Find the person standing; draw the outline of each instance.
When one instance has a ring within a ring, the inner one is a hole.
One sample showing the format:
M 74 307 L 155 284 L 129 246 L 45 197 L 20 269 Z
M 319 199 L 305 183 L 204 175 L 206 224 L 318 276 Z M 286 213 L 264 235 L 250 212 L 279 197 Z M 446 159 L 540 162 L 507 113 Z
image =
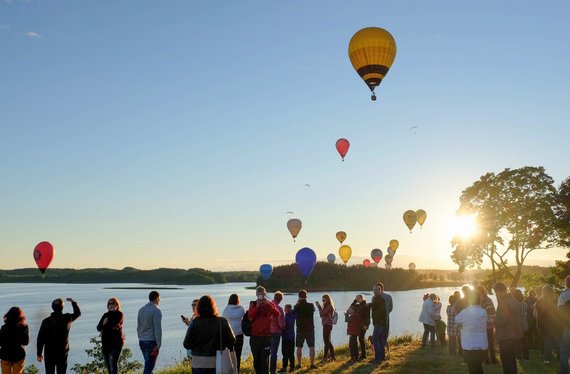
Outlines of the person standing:
M 356 310 L 356 299 L 350 306 L 345 314 L 345 319 L 347 322 L 347 333 L 349 336 L 349 345 L 350 359 L 347 364 L 351 365 L 357 362 L 359 357 L 358 352 L 358 345 L 357 340 L 360 332 L 360 328 L 361 324 L 360 317 Z
M 373 288 L 374 295 L 370 303 L 370 311 L 372 319 L 373 329 L 373 342 L 375 354 L 374 363 L 379 364 L 386 359 L 385 353 L 386 343 L 385 339 L 387 335 L 386 333 L 388 320 L 387 315 L 387 310 L 385 298 L 382 296 L 383 284 L 379 282 Z
M 22 310 L 17 307 L 11 307 L 4 316 L 4 324 L 0 329 L 0 352 L 1 368 L 2 374 L 21 374 L 23 371 L 26 353 L 24 348 L 29 342 L 29 331 L 26 322 L 26 318 Z
M 358 360 L 363 360 L 366 358 L 366 354 L 365 335 L 369 325 L 370 325 L 370 315 L 368 305 L 362 295 L 356 295 L 356 303 L 355 305 L 356 313 L 359 317 L 360 322 L 358 338 L 358 343 L 360 347 L 360 355 L 358 356 Z
M 452 294 L 449 296 L 448 301 L 449 303 L 446 308 L 447 320 L 447 332 L 449 343 L 448 347 L 448 351 L 450 355 L 455 355 L 457 352 L 457 336 L 455 324 L 455 316 L 453 313 L 453 306 L 456 301 L 456 296 Z
M 137 332 L 140 348 L 144 358 L 144 374 L 151 374 L 155 366 L 161 345 L 162 331 L 161 323 L 162 319 L 162 314 L 159 308 L 160 298 L 160 294 L 156 291 L 151 291 L 149 294 L 149 302 L 139 309 L 137 320 Z
M 69 349 L 69 333 L 72 323 L 81 316 L 81 312 L 77 303 L 71 298 L 65 299 L 72 303 L 73 313 L 63 313 L 64 306 L 64 302 L 62 298 L 53 300 L 52 305 L 53 313 L 42 321 L 37 340 L 37 358 L 38 362 L 44 361 L 45 364 L 46 374 L 53 374 L 57 371 L 58 374 L 66 373 L 67 368 L 67 360 Z M 45 361 L 43 354 L 45 352 Z
M 390 324 L 390 320 L 389 316 L 393 309 L 393 303 L 391 295 L 385 292 L 383 283 L 379 282 L 378 284 L 380 288 L 380 294 L 385 301 L 386 311 L 386 327 L 383 331 L 384 336 L 383 340 L 385 343 L 385 352 L 387 353 L 389 350 L 389 346 L 388 341 Z M 368 320 L 369 322 L 369 317 Z
M 313 304 L 307 302 L 307 290 L 300 290 L 298 294 L 299 299 L 294 308 L 297 316 L 296 322 L 297 326 L 296 345 L 297 364 L 296 368 L 301 368 L 302 350 L 305 340 L 309 348 L 310 369 L 315 369 L 316 367 L 314 363 L 315 354 L 314 343 L 315 345 L 314 330 L 314 321 L 313 317 L 315 309 Z
M 435 344 L 435 310 L 434 306 L 435 294 L 431 293 L 428 297 L 423 303 L 421 312 L 419 317 L 419 321 L 423 324 L 424 330 L 421 347 L 426 347 L 429 335 L 429 345 L 434 348 Z
M 469 294 L 468 302 L 469 306 L 461 311 L 455 318 L 455 322 L 461 330 L 463 354 L 464 359 L 469 369 L 469 374 L 483 374 L 482 364 L 485 358 L 488 347 L 487 330 L 487 313 L 481 305 L 484 295 L 477 289 Z
M 253 357 L 254 369 L 257 374 L 267 374 L 269 371 L 269 362 L 271 339 L 271 317 L 279 317 L 280 313 L 273 303 L 270 303 L 266 298 L 266 289 L 260 285 L 256 290 L 257 300 L 250 302 L 248 313 L 248 317 L 252 323 L 252 330 L 250 338 L 250 346 Z
M 535 306 L 537 301 L 536 292 L 534 289 L 531 289 L 528 294 L 526 301 L 528 308 L 527 314 L 528 326 L 529 330 L 528 331 L 528 341 L 529 349 L 538 349 L 538 342 L 537 333 L 538 335 L 537 326 L 537 321 L 535 317 L 536 312 L 535 311 Z
M 238 374 L 241 366 L 241 356 L 243 347 L 244 337 L 241 326 L 241 324 L 245 311 L 244 307 L 240 303 L 239 297 L 236 293 L 229 296 L 228 304 L 224 310 L 222 316 L 227 319 L 230 325 L 235 336 L 236 341 L 234 347 L 236 355 Z
M 494 285 L 493 289 L 497 297 L 497 307 L 495 323 L 496 331 L 496 336 L 499 343 L 500 355 L 501 362 L 504 374 L 517 374 L 517 369 L 516 354 L 517 348 L 523 336 L 522 325 L 522 316 L 517 302 L 512 295 L 508 293 L 507 286 L 503 283 L 499 282 Z
M 561 322 L 558 315 L 557 301 L 554 295 L 552 287 L 547 285 L 542 288 L 542 297 L 537 302 L 536 306 L 537 312 L 538 328 L 543 340 L 543 355 L 544 363 L 549 364 L 552 358 L 552 352 L 553 348 L 557 353 L 559 346 L 559 326 L 561 326 Z
M 109 374 L 118 374 L 118 362 L 124 343 L 124 338 L 122 329 L 124 319 L 119 300 L 113 297 L 108 300 L 107 305 L 108 310 L 101 318 L 97 326 L 97 331 L 101 332 L 102 351 L 105 365 Z
M 278 372 L 282 373 L 287 371 L 287 367 L 289 364 L 289 372 L 293 372 L 295 367 L 295 333 L 294 329 L 296 317 L 296 314 L 293 309 L 291 304 L 286 304 L 284 312 L 285 312 L 285 322 L 286 326 L 283 332 L 282 337 L 282 351 L 283 361 L 282 368 Z
M 528 308 L 523 296 L 522 291 L 518 289 L 516 289 L 513 294 L 513 296 L 519 305 L 522 317 L 523 336 L 518 347 L 517 352 L 517 359 L 529 360 L 528 337 L 528 321 L 527 316 Z
M 283 293 L 280 291 L 275 292 L 273 300 L 271 302 L 279 312 L 279 314 L 277 317 L 271 316 L 271 321 L 270 325 L 271 331 L 270 359 L 270 373 L 275 374 L 277 369 L 277 359 L 278 351 L 282 333 L 285 328 L 285 317 L 283 309 L 279 305 L 283 298 Z
M 235 344 L 235 337 L 229 324 L 225 318 L 218 316 L 218 311 L 214 299 L 208 295 L 204 295 L 199 299 L 197 307 L 197 315 L 189 326 L 183 342 L 183 347 L 192 351 L 192 374 L 215 374 L 216 370 L 216 351 L 230 347 Z
M 569 370 L 568 362 L 570 350 L 570 276 L 566 276 L 565 281 L 566 289 L 560 295 L 557 303 L 562 321 L 563 329 L 559 359 L 560 363 L 559 370 L 560 374 L 568 374 Z
M 331 336 L 333 325 L 333 314 L 335 311 L 333 302 L 329 294 L 325 294 L 322 298 L 322 307 L 317 300 L 315 303 L 319 311 L 321 318 L 323 329 L 324 352 L 322 362 L 331 361 L 336 361 L 335 355 L 334 348 L 331 341 Z
M 489 296 L 484 286 L 480 285 L 476 288 L 482 298 L 481 305 L 485 310 L 487 314 L 487 329 L 488 349 L 486 354 L 485 363 L 488 364 L 497 364 L 497 361 L 494 344 L 494 334 L 495 322 L 496 310 L 494 304 L 492 300 Z
M 199 300 L 198 299 L 194 299 L 191 304 L 192 311 L 192 315 L 191 317 L 187 317 L 183 315 L 181 315 L 181 319 L 184 324 L 188 327 L 192 322 L 195 317 L 197 317 L 197 305 Z M 187 359 L 190 360 L 192 359 L 192 354 L 191 350 L 187 350 Z

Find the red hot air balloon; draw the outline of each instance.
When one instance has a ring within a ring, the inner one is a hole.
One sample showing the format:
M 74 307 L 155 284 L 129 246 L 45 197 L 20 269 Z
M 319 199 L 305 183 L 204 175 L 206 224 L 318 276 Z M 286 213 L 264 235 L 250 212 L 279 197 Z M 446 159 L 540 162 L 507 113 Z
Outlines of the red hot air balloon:
M 363 259 L 363 263 L 364 267 L 368 268 L 370 266 L 371 262 L 369 259 L 365 259 L 364 261 Z
M 33 254 L 35 261 L 38 267 L 43 275 L 47 269 L 52 261 L 54 256 L 54 249 L 51 243 L 44 241 L 36 245 L 34 249 Z
M 343 162 L 345 157 L 348 151 L 350 146 L 350 142 L 346 139 L 345 138 L 341 138 L 336 141 L 336 148 L 342 159 Z

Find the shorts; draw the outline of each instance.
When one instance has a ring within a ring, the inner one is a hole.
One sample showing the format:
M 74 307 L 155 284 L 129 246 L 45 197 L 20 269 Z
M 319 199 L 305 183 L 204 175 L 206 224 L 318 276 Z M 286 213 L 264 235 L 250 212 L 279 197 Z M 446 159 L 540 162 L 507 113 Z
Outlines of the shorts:
M 297 331 L 296 338 L 296 347 L 301 348 L 303 347 L 305 339 L 309 348 L 313 348 L 315 344 L 314 331 L 315 330 L 312 330 L 308 332 L 301 332 Z

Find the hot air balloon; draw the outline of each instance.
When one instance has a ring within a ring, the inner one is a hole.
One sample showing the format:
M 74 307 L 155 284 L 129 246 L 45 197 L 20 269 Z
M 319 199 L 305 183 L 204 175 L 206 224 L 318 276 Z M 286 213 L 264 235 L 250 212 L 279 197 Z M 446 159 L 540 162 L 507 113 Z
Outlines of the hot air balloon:
M 306 278 L 311 274 L 315 266 L 317 259 L 316 254 L 311 248 L 305 247 L 299 250 L 296 254 L 296 263 L 302 275 Z
M 343 162 L 344 160 L 344 159 L 348 151 L 350 146 L 350 142 L 346 139 L 345 138 L 341 138 L 336 141 L 336 148 L 342 159 Z
M 393 257 L 395 256 L 396 252 L 397 251 L 395 251 L 390 247 L 388 247 L 387 250 L 388 255 L 392 256 Z
M 422 229 L 423 225 L 424 224 L 427 217 L 427 213 L 423 210 L 421 209 L 416 211 L 417 219 L 417 221 Z
M 396 43 L 392 35 L 387 31 L 381 28 L 375 27 L 367 27 L 356 32 L 350 40 L 348 51 L 350 60 L 354 68 L 358 74 L 364 81 L 372 92 L 371 98 L 374 102 L 376 98 L 374 90 L 381 82 L 388 72 L 396 56 Z
M 375 263 L 379 263 L 383 256 L 383 254 L 381 250 L 376 248 L 371 251 L 371 257 Z
M 414 271 L 416 268 L 416 264 L 412 262 L 409 264 L 409 270 Z
M 347 236 L 347 235 L 344 231 L 340 231 L 336 233 L 336 237 L 337 239 L 340 243 L 341 244 L 343 243 Z
M 371 262 L 369 259 L 365 259 L 364 261 L 363 259 L 363 266 L 367 268 L 370 266 Z
M 327 261 L 330 263 L 334 263 L 336 260 L 336 256 L 334 254 L 330 253 L 327 257 Z
M 352 251 L 351 247 L 347 245 L 342 245 L 339 249 L 339 254 L 341 258 L 345 264 L 349 261 L 350 257 L 351 257 Z
M 413 228 L 418 220 L 416 212 L 411 210 L 409 210 L 404 213 L 403 218 L 404 221 L 406 225 L 409 229 L 411 234 Z
M 47 242 L 48 241 L 43 241 L 36 245 L 33 252 L 33 256 L 38 268 L 43 275 L 47 269 L 52 261 L 54 256 L 54 249 L 51 243 Z
M 398 249 L 399 245 L 399 241 L 394 239 L 390 240 L 389 244 L 390 248 L 392 248 L 395 252 Z
M 389 270 L 392 268 L 392 265 L 387 263 L 386 262 L 385 267 L 388 271 Z
M 386 255 L 384 258 L 386 264 L 391 265 L 393 260 L 393 256 L 391 255 Z
M 298 235 L 302 227 L 302 221 L 298 219 L 294 218 L 287 221 L 287 227 L 292 236 L 295 242 L 295 239 Z
M 263 279 L 266 280 L 271 276 L 273 269 L 271 265 L 269 264 L 264 264 L 260 266 L 259 270 Z

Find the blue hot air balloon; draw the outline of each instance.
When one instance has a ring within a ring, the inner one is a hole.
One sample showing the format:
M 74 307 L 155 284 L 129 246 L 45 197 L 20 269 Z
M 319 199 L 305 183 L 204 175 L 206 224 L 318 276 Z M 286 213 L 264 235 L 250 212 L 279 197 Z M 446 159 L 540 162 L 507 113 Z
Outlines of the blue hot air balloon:
M 266 280 L 268 280 L 272 273 L 273 269 L 271 265 L 269 264 L 264 264 L 260 266 L 259 270 L 263 279 Z
M 334 263 L 336 260 L 336 256 L 334 254 L 330 253 L 327 257 L 327 261 L 330 263 Z
M 305 247 L 301 249 L 296 253 L 296 262 L 299 269 L 302 275 L 306 278 L 308 278 L 315 266 L 317 258 L 316 254 L 311 248 Z

